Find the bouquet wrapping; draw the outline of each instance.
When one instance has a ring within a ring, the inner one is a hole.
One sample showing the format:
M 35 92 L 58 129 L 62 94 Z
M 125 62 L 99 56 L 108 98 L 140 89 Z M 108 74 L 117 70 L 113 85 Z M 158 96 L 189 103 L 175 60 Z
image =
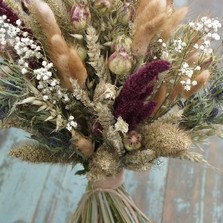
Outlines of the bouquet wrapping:
M 217 54 L 212 48 L 212 41 L 218 42 L 220 38 L 218 33 L 221 23 L 216 18 L 202 17 L 181 25 L 188 11 L 188 7 L 176 8 L 172 0 L 63 0 L 22 0 L 18 2 L 11 0 L 0 0 L 0 128 L 18 127 L 30 133 L 30 140 L 17 144 L 9 151 L 9 155 L 34 164 L 45 163 L 68 165 L 82 164 L 82 168 L 76 174 L 85 175 L 89 182 L 77 209 L 68 223 L 105 222 L 135 223 L 152 222 L 136 206 L 125 189 L 123 175 L 125 169 L 136 171 L 147 171 L 158 162 L 160 157 L 168 157 L 191 161 L 211 166 L 195 148 L 207 138 L 214 135 L 222 136 L 223 115 L 221 110 L 223 98 L 223 75 Z

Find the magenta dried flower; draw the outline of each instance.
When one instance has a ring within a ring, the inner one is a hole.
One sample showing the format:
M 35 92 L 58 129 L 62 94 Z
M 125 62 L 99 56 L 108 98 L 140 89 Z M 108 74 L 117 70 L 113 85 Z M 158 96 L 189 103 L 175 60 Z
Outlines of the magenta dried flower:
M 136 125 L 145 120 L 153 111 L 156 105 L 154 102 L 146 102 L 146 98 L 153 92 L 154 80 L 157 79 L 159 74 L 170 69 L 170 63 L 166 61 L 162 60 L 158 60 L 149 63 L 140 68 L 140 69 L 131 75 L 129 77 L 126 81 L 119 95 L 116 99 L 114 106 L 114 116 L 117 117 L 121 116 L 129 125 L 129 129 L 135 129 Z

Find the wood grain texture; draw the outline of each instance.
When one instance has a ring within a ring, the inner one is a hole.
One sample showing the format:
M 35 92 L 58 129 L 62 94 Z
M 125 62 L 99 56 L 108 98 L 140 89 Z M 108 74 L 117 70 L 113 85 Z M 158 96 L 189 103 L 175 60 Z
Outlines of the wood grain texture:
M 38 166 L 32 165 L 9 158 L 7 154 L 12 144 L 25 139 L 28 135 L 19 130 L 13 129 L 9 131 L 4 131 L 0 132 L 0 223 L 65 223 L 68 218 L 76 207 L 81 196 L 85 189 L 86 181 L 84 177 L 74 176 L 75 170 L 82 168 L 78 165 L 74 170 L 70 167 L 43 165 Z M 177 160 L 170 160 L 162 159 L 160 165 L 156 166 L 148 173 L 138 174 L 128 171 L 126 173 L 126 187 L 138 206 L 156 223 L 223 223 L 223 174 L 212 169 L 188 162 L 184 162 Z M 192 9 L 190 13 L 191 19 L 200 14 L 208 14 L 219 16 L 222 21 L 221 14 L 223 0 L 198 0 L 194 1 L 178 0 L 175 5 L 180 6 L 188 3 Z M 222 170 L 223 170 L 223 141 L 215 138 L 211 140 L 209 145 L 205 147 L 205 156 L 210 163 Z

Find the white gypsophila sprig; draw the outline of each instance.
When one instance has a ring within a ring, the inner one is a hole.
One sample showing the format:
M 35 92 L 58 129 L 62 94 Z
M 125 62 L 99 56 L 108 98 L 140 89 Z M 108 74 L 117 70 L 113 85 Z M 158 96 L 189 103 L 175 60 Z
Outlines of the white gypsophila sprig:
M 76 121 L 73 120 L 75 119 L 74 116 L 70 115 L 68 119 L 68 124 L 67 122 L 66 128 L 68 131 L 72 131 L 72 130 L 77 128 L 78 125 Z
M 222 26 L 218 19 L 210 18 L 206 17 L 202 17 L 198 22 L 190 22 L 189 25 L 191 28 L 203 34 L 202 41 L 202 43 L 198 44 L 197 42 L 193 47 L 198 50 L 204 55 L 210 55 L 213 51 L 213 49 L 211 47 L 211 41 L 217 41 L 221 39 L 220 35 L 218 33 L 219 30 Z
M 173 43 L 173 44 L 175 51 L 181 53 L 183 50 L 187 45 L 185 42 L 180 39 L 176 39 L 178 40 L 174 40 Z
M 189 25 L 192 28 L 197 31 L 199 31 L 205 34 L 209 37 L 210 37 L 214 40 L 220 40 L 220 37 L 218 33 L 219 29 L 222 26 L 218 19 L 213 18 L 209 18 L 204 16 L 197 22 L 190 22 Z
M 168 60 L 170 60 L 169 55 L 170 57 L 170 53 L 168 47 L 167 49 L 167 45 L 160 37 L 157 41 L 160 45 L 162 54 L 161 55 L 161 59 Z M 155 59 L 157 59 L 157 57 L 152 58 Z
M 42 93 L 42 97 L 44 101 L 50 101 L 55 104 L 60 100 L 66 104 L 70 102 L 70 97 L 66 90 L 60 87 L 60 81 L 53 76 L 53 63 L 49 63 L 45 57 L 41 52 L 41 48 L 30 36 L 28 32 L 24 32 L 20 29 L 22 24 L 21 20 L 16 20 L 16 26 L 12 25 L 13 24 L 8 23 L 7 17 L 3 15 L 0 18 L 0 44 L 3 46 L 8 45 L 14 48 L 15 51 L 19 58 L 17 62 L 19 68 L 24 75 L 28 73 L 28 72 L 32 72 L 35 76 L 38 82 L 37 86 L 38 90 Z M 37 61 L 42 60 L 42 63 L 38 69 L 32 69 L 29 64 L 30 58 L 31 58 Z
M 186 91 L 189 91 L 190 90 L 192 86 L 196 86 L 197 85 L 197 81 L 196 80 L 192 80 L 192 77 L 195 72 L 201 70 L 201 67 L 198 65 L 193 66 L 195 67 L 190 67 L 188 63 L 187 62 L 183 62 L 180 69 L 179 68 L 179 72 L 178 75 L 184 77 L 185 77 L 185 79 L 179 82 L 183 85 L 183 86 Z

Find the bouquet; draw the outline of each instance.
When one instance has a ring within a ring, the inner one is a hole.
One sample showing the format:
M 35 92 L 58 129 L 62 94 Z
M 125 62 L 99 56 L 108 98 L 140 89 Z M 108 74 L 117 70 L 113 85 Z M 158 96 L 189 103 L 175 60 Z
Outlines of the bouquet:
M 46 163 L 68 165 L 82 164 L 83 168 L 76 173 L 87 177 L 89 183 L 77 209 L 68 222 L 73 223 L 99 222 L 114 223 L 135 223 L 152 222 L 136 206 L 125 190 L 123 176 L 124 169 L 136 171 L 147 171 L 158 162 L 160 157 L 168 157 L 188 160 L 210 166 L 200 153 L 193 149 L 207 138 L 214 135 L 222 136 L 223 115 L 221 110 L 223 99 L 223 76 L 218 57 L 212 48 L 212 42 L 221 40 L 218 31 L 222 24 L 215 18 L 203 17 L 185 24 L 181 24 L 188 11 L 188 6 L 176 10 L 172 0 L 56 0 L 22 0 L 18 2 L 11 0 L 0 0 L 0 128 L 18 127 L 30 133 L 31 140 L 15 145 L 9 152 L 10 156 L 32 163 Z

